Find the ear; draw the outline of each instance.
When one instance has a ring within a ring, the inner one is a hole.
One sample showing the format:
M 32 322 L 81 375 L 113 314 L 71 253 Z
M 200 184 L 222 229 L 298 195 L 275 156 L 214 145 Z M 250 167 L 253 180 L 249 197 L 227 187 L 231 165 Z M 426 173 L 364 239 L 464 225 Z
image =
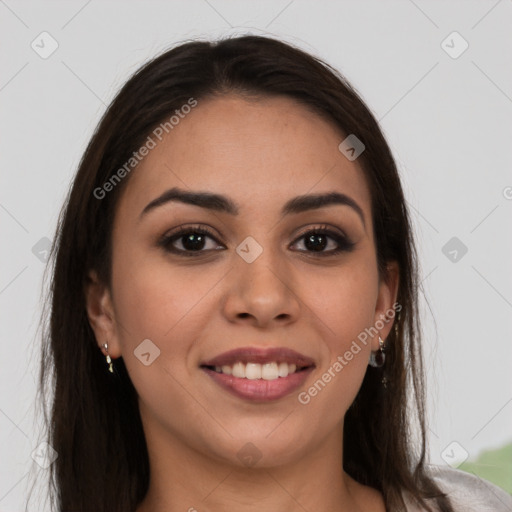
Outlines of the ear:
M 107 355 L 103 345 L 108 342 L 108 353 L 113 359 L 121 356 L 120 344 L 119 343 L 117 325 L 115 319 L 114 310 L 110 291 L 108 287 L 100 281 L 95 271 L 91 271 L 88 275 L 85 291 L 86 307 L 89 322 L 95 334 L 96 340 L 104 355 Z
M 398 263 L 393 261 L 387 264 L 386 273 L 382 277 L 380 281 L 374 319 L 374 326 L 379 332 L 378 336 L 374 337 L 372 344 L 372 350 L 378 350 L 379 346 L 378 337 L 380 336 L 385 341 L 393 327 L 395 315 L 401 308 L 396 303 L 399 281 L 399 268 Z

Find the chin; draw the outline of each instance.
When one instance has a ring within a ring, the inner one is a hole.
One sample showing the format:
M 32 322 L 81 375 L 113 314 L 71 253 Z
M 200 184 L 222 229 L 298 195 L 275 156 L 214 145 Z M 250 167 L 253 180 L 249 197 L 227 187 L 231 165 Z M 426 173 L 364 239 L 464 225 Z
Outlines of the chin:
M 212 447 L 216 457 L 220 457 L 229 464 L 240 467 L 253 468 L 268 468 L 275 467 L 291 463 L 295 460 L 299 461 L 303 456 L 309 443 L 305 442 L 304 437 L 299 435 L 296 436 L 290 435 L 290 429 L 284 429 L 279 433 L 276 431 L 272 433 L 272 429 L 257 433 L 252 430 L 250 434 L 243 435 L 239 430 L 235 439 L 230 438 L 225 440 L 224 448 L 219 453 L 220 443 Z

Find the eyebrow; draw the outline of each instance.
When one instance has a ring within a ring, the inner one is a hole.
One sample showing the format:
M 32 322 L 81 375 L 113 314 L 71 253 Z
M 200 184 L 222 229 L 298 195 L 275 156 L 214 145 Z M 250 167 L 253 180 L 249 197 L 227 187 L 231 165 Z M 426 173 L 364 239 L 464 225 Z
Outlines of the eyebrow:
M 142 211 L 139 217 L 139 220 L 144 217 L 147 213 L 161 206 L 170 202 L 175 201 L 233 215 L 239 215 L 239 205 L 226 196 L 214 193 L 198 191 L 186 191 L 175 187 L 166 191 L 158 197 L 151 201 Z M 360 217 L 364 226 L 366 226 L 364 214 L 362 209 L 355 200 L 345 194 L 337 192 L 327 192 L 327 193 L 303 195 L 295 197 L 286 202 L 281 211 L 281 217 L 291 214 L 295 214 L 332 205 L 343 205 L 352 208 Z

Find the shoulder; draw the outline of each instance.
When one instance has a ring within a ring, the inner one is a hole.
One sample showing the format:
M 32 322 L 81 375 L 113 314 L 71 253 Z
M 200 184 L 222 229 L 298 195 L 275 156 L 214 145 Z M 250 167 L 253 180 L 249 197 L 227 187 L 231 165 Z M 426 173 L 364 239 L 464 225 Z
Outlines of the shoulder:
M 454 508 L 455 512 L 512 512 L 512 496 L 502 489 L 488 481 L 481 478 L 471 473 L 445 466 L 432 466 L 427 466 L 427 471 L 443 492 L 449 497 Z M 416 512 L 416 509 L 408 503 L 407 510 L 411 512 Z

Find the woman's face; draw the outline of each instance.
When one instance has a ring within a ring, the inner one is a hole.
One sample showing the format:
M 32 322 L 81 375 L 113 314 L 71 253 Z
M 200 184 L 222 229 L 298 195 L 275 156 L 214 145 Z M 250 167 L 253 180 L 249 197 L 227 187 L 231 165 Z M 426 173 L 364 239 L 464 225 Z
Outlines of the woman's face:
M 337 149 L 345 136 L 328 123 L 289 98 L 266 98 L 249 101 L 235 95 L 201 101 L 155 146 L 132 173 L 118 205 L 113 228 L 113 271 L 111 291 L 98 284 L 89 287 L 88 312 L 100 346 L 108 340 L 111 358 L 122 356 L 138 394 L 146 436 L 168 446 L 183 445 L 211 458 L 240 465 L 259 459 L 258 466 L 269 466 L 297 460 L 331 440 L 340 441 L 344 415 L 357 394 L 367 368 L 370 351 L 378 349 L 378 336 L 361 335 L 377 324 L 384 340 L 393 322 L 381 322 L 395 302 L 397 278 L 394 266 L 387 281 L 379 280 L 371 214 L 370 193 L 358 160 L 350 161 Z M 210 201 L 204 207 L 174 199 L 147 206 L 171 189 L 221 195 L 224 201 Z M 318 207 L 283 208 L 294 198 L 336 193 L 341 200 Z M 202 365 L 236 349 L 252 349 L 224 359 L 224 374 Z

